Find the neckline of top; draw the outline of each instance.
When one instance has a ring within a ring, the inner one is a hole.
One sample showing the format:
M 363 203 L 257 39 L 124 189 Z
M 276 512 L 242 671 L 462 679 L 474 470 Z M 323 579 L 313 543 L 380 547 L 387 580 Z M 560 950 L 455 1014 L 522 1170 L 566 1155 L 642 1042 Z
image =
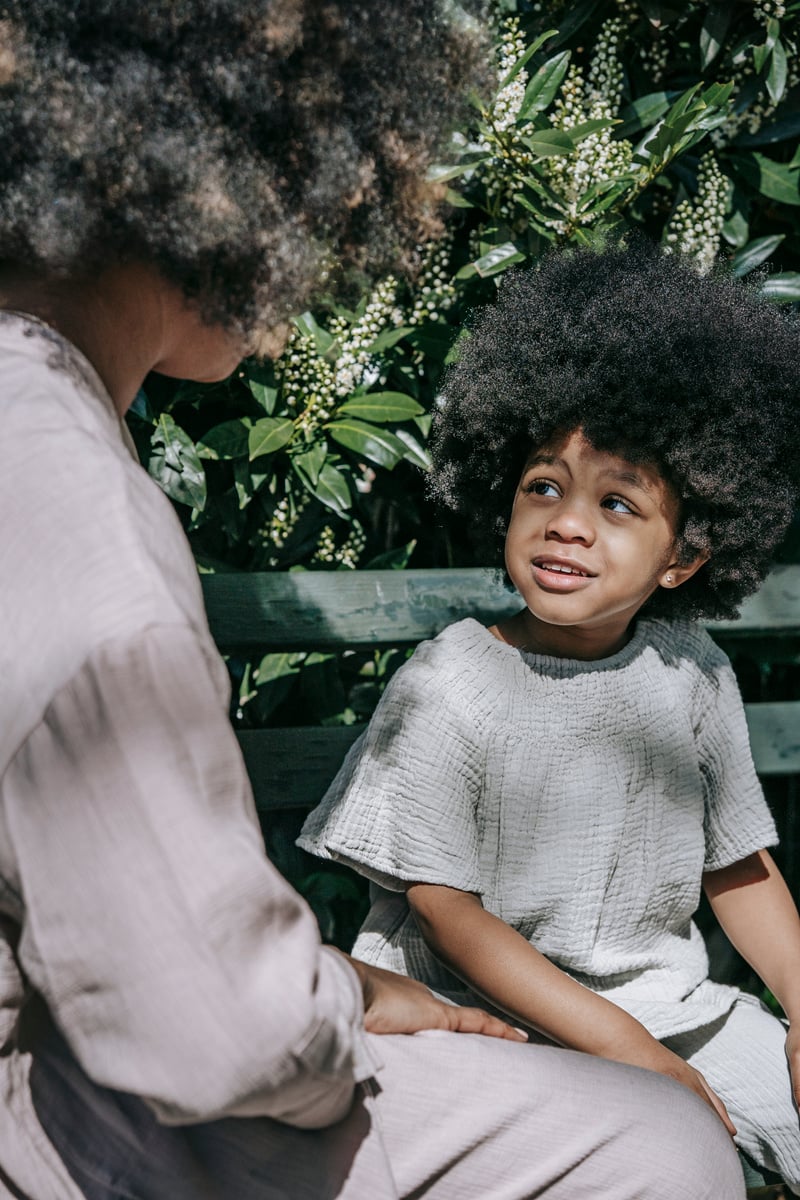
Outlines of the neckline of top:
M 124 420 L 117 411 L 111 396 L 93 364 L 80 349 L 57 329 L 36 315 L 21 310 L 0 308 L 0 325 L 20 323 L 23 327 L 23 334 L 28 337 L 36 337 L 53 348 L 58 356 L 47 363 L 53 370 L 72 371 L 91 394 L 102 403 L 103 408 L 112 419 L 126 448 L 138 464 L 138 457 L 133 440 Z
M 0 309 L 0 322 L 5 323 L 9 320 L 20 322 L 29 328 L 25 331 L 28 335 L 38 336 L 43 340 L 58 348 L 76 367 L 93 393 L 116 413 L 111 397 L 94 366 L 81 350 L 55 327 L 36 315 L 21 310 L 11 309 Z
M 550 674 L 569 675 L 614 670 L 628 665 L 639 653 L 647 638 L 647 618 L 639 619 L 631 637 L 625 645 L 612 655 L 599 659 L 580 659 L 537 653 L 513 646 L 497 638 L 490 632 L 489 628 L 473 618 L 466 618 L 466 622 L 476 626 L 487 644 L 497 649 L 500 654 L 511 655 L 528 665 Z

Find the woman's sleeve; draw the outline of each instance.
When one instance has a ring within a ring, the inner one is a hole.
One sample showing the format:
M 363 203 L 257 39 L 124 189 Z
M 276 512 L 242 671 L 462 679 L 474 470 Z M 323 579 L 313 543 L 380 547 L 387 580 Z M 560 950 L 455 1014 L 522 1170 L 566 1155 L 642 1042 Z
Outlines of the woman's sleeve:
M 481 792 L 482 748 L 473 722 L 469 717 L 459 680 L 436 642 L 423 644 L 390 682 L 365 733 L 352 748 L 323 801 L 306 821 L 298 844 L 313 854 L 345 863 L 387 889 L 402 890 L 405 882 L 429 882 L 478 893 L 483 890 L 479 871 L 476 809 Z
M 726 655 L 708 640 L 711 648 L 703 676 L 698 714 L 698 744 L 705 799 L 705 870 L 715 870 L 733 863 L 760 849 L 775 845 L 778 840 L 776 829 L 754 767 L 743 704 L 736 680 Z
M 132 644 L 113 642 L 100 648 L 55 699 L 14 757 L 0 793 L 25 912 L 19 951 L 23 969 L 48 1006 L 87 1075 L 98 1084 L 142 1096 L 165 1123 L 187 1123 L 231 1115 L 267 1115 L 301 1127 L 325 1126 L 347 1114 L 355 1081 L 374 1073 L 362 1041 L 362 997 L 356 975 L 342 957 L 321 947 L 313 914 L 266 859 L 241 756 L 203 653 L 191 631 L 179 626 L 149 629 Z

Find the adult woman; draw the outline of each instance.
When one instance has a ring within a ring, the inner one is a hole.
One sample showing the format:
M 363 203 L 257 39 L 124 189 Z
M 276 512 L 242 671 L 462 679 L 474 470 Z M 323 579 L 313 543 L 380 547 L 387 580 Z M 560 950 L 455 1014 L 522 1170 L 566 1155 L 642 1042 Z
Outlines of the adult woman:
M 499 1021 L 439 1005 L 429 994 L 321 948 L 311 915 L 264 858 L 241 763 L 224 714 L 225 674 L 208 635 L 191 557 L 167 503 L 130 456 L 120 419 L 148 370 L 209 380 L 227 375 L 260 329 L 277 324 L 302 301 L 331 253 L 359 267 L 401 257 L 406 238 L 436 220 L 419 188 L 419 169 L 476 57 L 469 23 L 441 20 L 434 5 L 247 0 L 129 2 L 15 0 L 2 24 L 0 50 L 0 366 L 3 439 L 0 445 L 0 568 L 4 577 L 0 767 L 0 971 L 5 1105 L 0 1120 L 0 1175 L 9 1194 L 34 1200 L 124 1197 L 485 1197 L 505 1171 L 504 1195 L 674 1196 L 701 1174 L 709 1198 L 741 1194 L 736 1162 L 717 1119 L 669 1083 L 546 1048 L 533 1060 Z M 471 1029 L 496 1036 L 458 1042 L 446 1031 Z M 603 1091 L 601 1111 L 584 1120 L 591 1093 Z M 390 1035 L 431 1029 L 416 1038 L 364 1036 L 363 1028 Z

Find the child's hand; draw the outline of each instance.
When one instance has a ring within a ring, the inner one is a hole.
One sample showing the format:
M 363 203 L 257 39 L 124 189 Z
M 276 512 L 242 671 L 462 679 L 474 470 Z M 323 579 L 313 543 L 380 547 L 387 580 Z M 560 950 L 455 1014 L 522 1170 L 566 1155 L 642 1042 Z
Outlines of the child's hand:
M 364 999 L 364 1028 L 369 1032 L 381 1034 L 398 1033 L 410 1034 L 428 1029 L 434 1029 L 481 1034 L 509 1040 L 528 1041 L 525 1034 L 480 1009 L 447 1004 L 437 998 L 422 984 L 410 978 L 368 965 L 347 956 L 361 981 Z
M 645 1056 L 650 1061 L 646 1061 L 641 1057 L 626 1060 L 674 1079 L 690 1089 L 710 1106 L 719 1117 L 732 1137 L 737 1133 L 736 1129 L 732 1122 L 722 1101 L 711 1088 L 702 1074 L 664 1046 L 654 1040 L 652 1053 Z M 797 1052 L 800 1056 L 800 1045 Z
M 791 1075 L 793 1096 L 796 1104 L 800 1108 L 800 1026 L 793 1023 L 789 1026 L 786 1038 L 785 1048 Z

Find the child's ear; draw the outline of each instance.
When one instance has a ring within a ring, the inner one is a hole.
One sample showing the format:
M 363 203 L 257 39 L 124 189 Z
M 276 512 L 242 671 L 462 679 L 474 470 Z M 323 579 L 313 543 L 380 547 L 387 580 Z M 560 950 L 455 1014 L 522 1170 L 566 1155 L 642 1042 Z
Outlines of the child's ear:
M 688 563 L 673 561 L 663 570 L 659 577 L 659 585 L 664 588 L 673 589 L 684 583 L 689 579 L 708 561 L 710 556 L 705 553 L 701 553 Z

